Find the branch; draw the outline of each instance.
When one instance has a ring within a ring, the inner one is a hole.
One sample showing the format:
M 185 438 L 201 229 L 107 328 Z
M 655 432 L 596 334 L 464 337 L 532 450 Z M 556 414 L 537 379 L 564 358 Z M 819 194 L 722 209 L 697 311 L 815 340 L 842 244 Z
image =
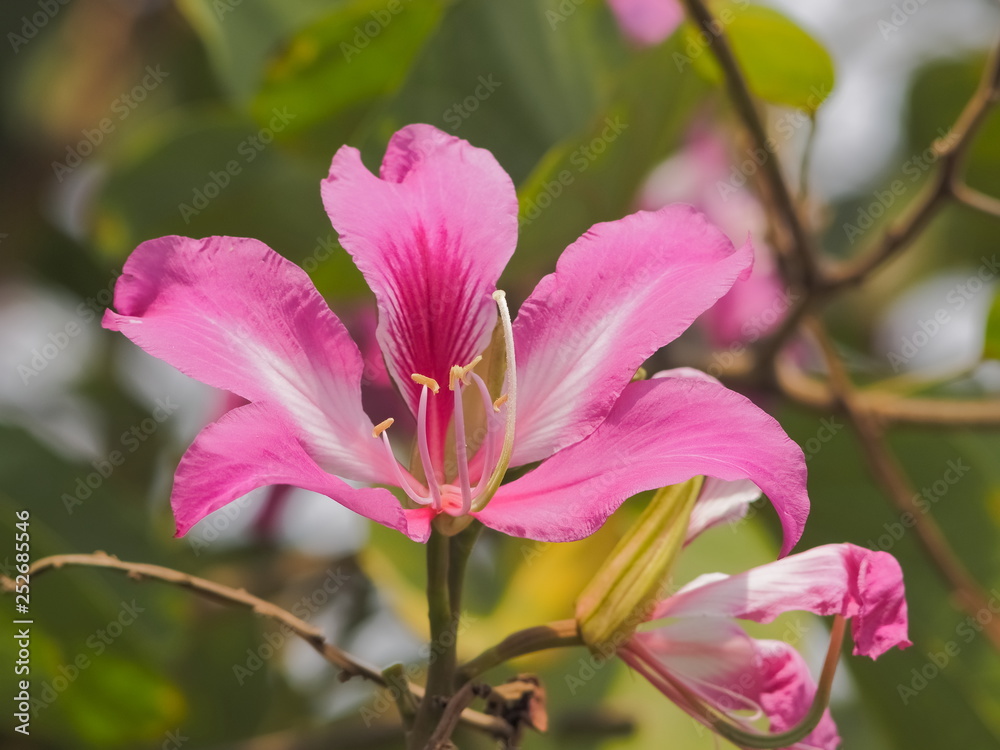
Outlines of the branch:
M 1000 99 L 1000 42 L 998 42 L 976 90 L 951 129 L 947 139 L 934 141 L 933 147 L 939 157 L 939 166 L 934 178 L 917 201 L 906 212 L 902 217 L 891 225 L 878 243 L 861 257 L 829 276 L 824 284 L 830 289 L 837 289 L 861 283 L 873 271 L 894 257 L 917 236 L 949 198 L 958 198 L 961 202 L 988 213 L 999 215 L 998 202 L 965 186 L 960 176 L 967 153 L 976 134 L 992 108 Z
M 103 552 L 91 554 L 77 554 L 57 555 L 39 559 L 30 566 L 29 575 L 36 577 L 46 572 L 69 566 L 94 567 L 116 570 L 125 573 L 134 580 L 152 579 L 187 589 L 214 601 L 248 608 L 257 614 L 282 623 L 307 643 L 325 659 L 351 677 L 357 676 L 381 686 L 386 686 L 386 680 L 378 669 L 336 647 L 327 640 L 321 631 L 287 611 L 242 589 L 235 589 L 166 567 L 142 563 L 125 562 Z M 506 722 L 476 711 L 466 710 L 461 713 L 461 722 L 499 737 L 507 737 L 511 730 Z M 0 589 L 11 594 L 17 590 L 16 582 L 5 576 L 0 576 Z M 424 689 L 410 682 L 409 689 L 419 699 L 423 697 Z
M 762 170 L 775 210 L 782 220 L 792 241 L 792 250 L 800 265 L 802 285 L 811 289 L 818 277 L 818 272 L 812 239 L 802 222 L 790 190 L 784 178 L 778 156 L 767 148 L 768 136 L 742 71 L 733 53 L 727 37 L 720 24 L 702 0 L 682 0 L 688 13 L 704 33 L 723 71 L 728 94 L 755 147 L 763 150 L 769 157 L 763 161 Z
M 1000 427 L 1000 399 L 973 400 L 940 398 L 912 398 L 881 390 L 854 390 L 853 398 L 857 407 L 878 419 L 880 423 L 903 424 L 941 428 Z M 830 383 L 809 376 L 788 360 L 780 358 L 776 363 L 776 379 L 779 390 L 791 401 L 818 411 L 846 413 L 845 408 Z
M 883 433 L 873 414 L 865 410 L 858 400 L 846 370 L 821 323 L 814 318 L 808 322 L 820 345 L 830 374 L 830 385 L 845 414 L 854 427 L 870 470 L 896 508 L 912 517 L 917 538 L 935 568 L 952 591 L 959 607 L 971 616 L 977 617 L 984 611 L 990 611 L 988 598 L 953 550 L 946 537 L 929 512 L 922 511 L 913 499 L 920 495 L 911 484 L 904 471 L 885 443 Z M 995 649 L 1000 650 L 1000 621 L 993 618 L 983 626 Z

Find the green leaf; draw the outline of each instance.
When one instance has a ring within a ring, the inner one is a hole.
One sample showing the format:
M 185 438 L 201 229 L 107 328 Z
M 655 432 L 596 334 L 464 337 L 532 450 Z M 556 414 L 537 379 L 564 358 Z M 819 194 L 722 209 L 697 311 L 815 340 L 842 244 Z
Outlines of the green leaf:
M 782 14 L 771 9 L 744 2 L 728 3 L 715 10 L 716 18 L 723 28 L 752 93 L 769 102 L 798 108 L 810 113 L 815 112 L 832 90 L 835 80 L 834 66 L 831 57 L 820 43 Z M 722 71 L 709 47 L 709 41 L 703 32 L 687 22 L 682 28 L 683 50 L 674 59 L 679 68 L 690 64 L 714 83 L 722 83 Z
M 411 63 L 440 19 L 445 2 L 413 2 L 409 0 L 366 0 L 347 5 L 324 17 L 295 35 L 280 54 L 270 61 L 260 90 L 252 103 L 252 111 L 259 122 L 265 122 L 274 110 L 287 110 L 295 114 L 290 129 L 295 130 L 311 126 L 336 114 L 350 111 L 364 106 L 394 91 L 407 76 Z

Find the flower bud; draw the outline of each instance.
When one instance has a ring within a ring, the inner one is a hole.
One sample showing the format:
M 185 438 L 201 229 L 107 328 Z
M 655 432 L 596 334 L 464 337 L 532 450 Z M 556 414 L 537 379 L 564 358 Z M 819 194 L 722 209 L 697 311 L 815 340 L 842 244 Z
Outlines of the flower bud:
M 699 476 L 685 482 L 659 490 L 634 525 L 619 542 L 597 574 L 584 590 L 577 601 L 576 616 L 584 642 L 592 649 L 615 650 L 629 638 L 664 594 L 663 590 L 674 561 L 684 542 L 692 508 L 699 495 L 704 479 Z

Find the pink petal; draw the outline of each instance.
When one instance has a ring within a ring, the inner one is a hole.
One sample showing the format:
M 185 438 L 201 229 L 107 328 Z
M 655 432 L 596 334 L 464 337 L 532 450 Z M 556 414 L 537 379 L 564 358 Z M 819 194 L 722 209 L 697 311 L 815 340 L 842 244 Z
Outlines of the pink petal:
M 684 19 L 683 9 L 677 0 L 607 0 L 624 33 L 635 42 L 643 47 L 657 44 L 667 38 Z
M 345 249 L 351 254 L 376 296 L 380 313 L 377 335 L 390 371 L 415 415 L 421 388 L 409 378 L 414 372 L 446 384 L 451 366 L 467 364 L 485 348 L 498 317 L 491 293 L 516 244 L 518 206 L 513 183 L 491 154 L 427 125 L 411 125 L 397 132 L 390 141 L 378 178 L 368 171 L 355 148 L 340 148 L 321 187 L 324 205 Z M 433 398 L 432 442 L 441 441 L 452 410 L 451 398 Z
M 754 639 L 756 654 L 756 680 L 749 689 L 755 693 L 754 698 L 762 707 L 770 720 L 770 732 L 779 733 L 796 726 L 807 714 L 815 697 L 816 685 L 802 656 L 786 642 Z M 834 750 L 840 745 L 840 737 L 829 711 L 827 709 L 816 728 L 803 740 L 790 747 L 795 750 L 809 750 L 815 748 Z
M 769 622 L 787 610 L 803 610 L 822 615 L 838 614 L 851 618 L 854 652 L 875 658 L 896 645 L 903 649 L 911 644 L 907 637 L 907 608 L 901 570 L 895 558 L 885 552 L 873 551 L 850 544 L 833 544 L 819 547 L 731 576 L 712 574 L 700 577 L 660 604 L 653 614 L 653 619 L 693 615 L 726 616 Z
M 363 365 L 358 349 L 303 270 L 254 239 L 215 237 L 200 240 L 171 236 L 144 242 L 128 258 L 115 289 L 115 311 L 106 311 L 103 327 L 122 332 L 138 346 L 190 376 L 254 402 L 265 402 L 292 424 L 312 456 L 328 472 L 356 480 L 382 482 L 390 476 L 382 446 L 371 435 L 372 424 L 362 409 L 360 385 Z
M 761 497 L 761 491 L 749 480 L 726 481 L 709 476 L 705 481 L 696 503 L 691 512 L 686 539 L 686 544 L 690 542 L 704 531 L 718 525 L 735 522 L 745 517 L 751 503 Z
M 734 721 L 753 731 L 753 718 L 744 712 L 761 712 L 768 717 L 768 731 L 776 733 L 790 729 L 805 718 L 816 694 L 816 685 L 802 656 L 785 642 L 752 639 L 736 624 L 712 617 L 695 617 L 681 619 L 652 631 L 637 633 L 620 653 L 625 661 L 639 670 L 670 698 L 696 718 L 696 714 L 689 710 L 682 695 L 670 684 L 670 680 L 679 682 Z M 841 743 L 828 709 L 807 738 L 790 746 L 794 750 L 817 748 L 833 750 Z
M 296 429 L 275 406 L 253 403 L 230 411 L 202 431 L 183 457 L 176 472 L 171 500 L 179 537 L 207 515 L 259 487 L 286 484 L 325 494 L 350 509 L 372 520 L 400 531 L 416 541 L 427 541 L 432 513 L 426 509 L 404 510 L 390 491 L 379 488 L 354 488 L 324 470 L 311 458 Z
M 638 656 L 654 660 L 648 674 L 674 701 L 681 695 L 658 676 L 664 674 L 679 682 L 737 722 L 752 728 L 744 711 L 760 710 L 769 718 L 768 731 L 776 733 L 792 728 L 806 716 L 814 699 L 816 686 L 801 655 L 787 644 L 779 641 L 752 639 L 740 628 L 731 622 L 710 617 L 680 619 L 653 631 L 637 633 L 622 653 L 630 663 Z M 791 746 L 795 750 L 814 748 L 833 750 L 839 745 L 839 735 L 830 714 L 826 711 L 815 730 L 805 739 Z M 682 697 L 677 703 L 687 710 Z
M 714 383 L 691 378 L 660 378 L 629 384 L 607 418 L 587 439 L 558 453 L 535 470 L 501 488 L 489 505 L 477 515 L 486 525 L 512 535 L 550 541 L 571 541 L 592 534 L 625 499 L 645 490 L 681 482 L 697 475 L 714 476 L 727 481 L 749 479 L 767 493 L 784 527 L 783 554 L 793 546 L 801 534 L 808 511 L 805 463 L 801 450 L 784 434 L 777 422 L 744 397 Z
M 754 254 L 749 242 L 739 250 L 703 216 L 687 205 L 673 205 L 656 212 L 640 212 L 614 222 L 598 224 L 565 251 L 558 262 L 555 273 L 544 277 L 521 308 L 514 323 L 518 376 L 517 436 L 511 466 L 541 460 L 587 436 L 605 417 L 640 365 L 654 352 L 677 337 L 740 278 L 748 272 Z

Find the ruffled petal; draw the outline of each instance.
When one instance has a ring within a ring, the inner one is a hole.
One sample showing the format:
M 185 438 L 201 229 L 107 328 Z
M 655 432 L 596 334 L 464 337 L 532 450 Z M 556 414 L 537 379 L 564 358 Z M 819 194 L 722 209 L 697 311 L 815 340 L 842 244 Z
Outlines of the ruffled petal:
M 491 293 L 516 244 L 518 203 L 512 182 L 490 153 L 428 125 L 411 125 L 397 132 L 389 143 L 378 178 L 364 166 L 357 148 L 340 147 L 321 187 L 324 204 L 342 245 L 351 255 L 375 294 L 379 308 L 378 341 L 386 357 L 389 370 L 415 415 L 421 388 L 409 378 L 414 372 L 446 384 L 451 366 L 467 364 L 485 348 L 498 318 Z M 453 408 L 451 397 L 433 398 L 430 428 L 433 444 L 441 441 Z
M 399 501 L 387 490 L 380 488 L 354 488 L 322 469 L 311 457 L 294 426 L 289 423 L 286 416 L 271 405 L 253 403 L 232 410 L 204 429 L 185 453 L 176 471 L 171 499 L 179 536 L 183 535 L 202 518 L 259 487 L 284 484 L 299 487 L 326 495 L 359 514 L 405 534 L 416 541 L 424 542 L 429 537 L 432 514 L 427 508 L 410 510 L 401 508 Z
M 310 454 L 326 471 L 358 481 L 392 482 L 383 449 L 371 436 L 372 424 L 362 409 L 360 384 L 364 367 L 359 351 L 339 319 L 333 314 L 304 271 L 254 239 L 215 237 L 200 240 L 169 236 L 142 243 L 130 256 L 115 287 L 115 311 L 106 311 L 103 327 L 120 331 L 140 347 L 192 377 L 255 402 L 267 403 L 287 419 L 307 446 Z
M 767 494 L 784 527 L 783 555 L 796 543 L 803 529 L 808 510 L 805 463 L 801 450 L 785 434 L 778 423 L 746 398 L 719 385 L 693 378 L 661 378 L 629 384 L 605 421 L 587 439 L 559 453 L 523 477 L 502 487 L 487 507 L 476 515 L 486 525 L 512 535 L 547 541 L 571 541 L 592 534 L 625 499 L 641 491 L 678 483 L 697 475 L 713 476 L 727 481 L 749 479 Z
M 680 25 L 684 17 L 683 9 L 677 0 L 608 0 L 609 5 L 623 31 L 628 37 L 641 46 L 651 46 L 663 41 Z
M 660 604 L 653 613 L 653 619 L 680 616 L 728 616 L 768 623 L 787 610 L 803 610 L 822 615 L 840 614 L 851 619 L 854 653 L 875 658 L 893 647 L 905 648 L 911 644 L 907 637 L 907 612 L 902 575 L 898 562 L 888 553 L 870 550 L 850 544 L 833 544 L 819 547 L 731 576 L 709 574 L 700 577 Z
M 521 465 L 543 459 L 587 436 L 606 416 L 641 364 L 654 352 L 680 335 L 695 319 L 731 288 L 735 280 L 748 273 L 754 254 L 749 242 L 739 250 L 701 214 L 687 205 L 673 205 L 656 212 L 640 212 L 617 221 L 596 225 L 561 255 L 554 273 L 544 277 L 520 309 L 514 325 L 518 396 L 517 433 L 511 465 Z

